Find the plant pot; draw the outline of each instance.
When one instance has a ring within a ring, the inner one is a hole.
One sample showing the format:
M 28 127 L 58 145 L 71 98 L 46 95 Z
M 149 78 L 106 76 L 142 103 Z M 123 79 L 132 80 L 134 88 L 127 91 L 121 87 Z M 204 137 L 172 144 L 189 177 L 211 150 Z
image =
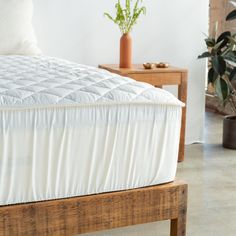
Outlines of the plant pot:
M 224 118 L 223 131 L 223 147 L 236 150 L 236 116 L 227 116 Z
M 120 68 L 131 68 L 132 66 L 132 39 L 130 34 L 128 33 L 124 34 L 123 34 L 120 40 Z

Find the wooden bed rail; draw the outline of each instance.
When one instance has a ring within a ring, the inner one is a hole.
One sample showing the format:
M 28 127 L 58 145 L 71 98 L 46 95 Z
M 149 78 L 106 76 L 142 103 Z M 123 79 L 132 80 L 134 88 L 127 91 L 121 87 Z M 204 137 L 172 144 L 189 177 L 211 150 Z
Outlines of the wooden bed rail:
M 181 181 L 176 181 L 172 183 L 162 185 L 117 192 L 94 195 L 65 199 L 7 206 L 0 206 L 0 236 L 68 236 L 85 233 L 110 229 L 114 228 L 165 220 L 171 220 L 170 236 L 186 236 L 186 230 L 187 197 L 188 189 L 187 184 Z

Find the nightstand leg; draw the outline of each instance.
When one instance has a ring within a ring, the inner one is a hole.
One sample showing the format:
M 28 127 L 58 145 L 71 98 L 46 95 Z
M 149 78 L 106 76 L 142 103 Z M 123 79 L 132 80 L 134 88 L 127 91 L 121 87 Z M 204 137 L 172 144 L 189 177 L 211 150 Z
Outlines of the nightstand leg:
M 181 100 L 184 104 L 185 102 L 185 107 L 183 108 L 182 115 L 182 121 L 181 130 L 180 141 L 179 152 L 179 156 L 178 161 L 180 162 L 184 161 L 185 145 L 185 140 L 186 122 L 186 116 L 187 98 L 187 73 L 182 73 L 181 83 L 178 87 L 178 96 L 179 100 Z

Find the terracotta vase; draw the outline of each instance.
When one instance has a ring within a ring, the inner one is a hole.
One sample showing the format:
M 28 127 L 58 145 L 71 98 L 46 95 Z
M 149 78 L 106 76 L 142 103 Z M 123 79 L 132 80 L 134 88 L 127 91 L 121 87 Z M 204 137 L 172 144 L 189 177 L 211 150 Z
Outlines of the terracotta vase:
M 120 40 L 120 68 L 131 68 L 132 66 L 132 39 L 130 34 L 128 33 L 124 34 L 123 34 Z

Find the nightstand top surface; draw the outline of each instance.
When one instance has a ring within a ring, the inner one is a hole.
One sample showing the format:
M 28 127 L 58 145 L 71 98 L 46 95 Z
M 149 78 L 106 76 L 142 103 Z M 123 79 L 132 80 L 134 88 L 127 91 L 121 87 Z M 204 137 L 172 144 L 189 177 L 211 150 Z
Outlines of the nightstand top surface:
M 183 73 L 188 71 L 185 69 L 175 67 L 171 66 L 167 68 L 160 68 L 148 69 L 144 69 L 143 65 L 141 64 L 134 64 L 132 67 L 132 68 L 127 69 L 123 68 L 119 68 L 119 65 L 115 64 L 101 64 L 103 65 L 99 65 L 99 68 L 108 70 L 111 72 L 121 74 L 134 74 L 153 73 Z

